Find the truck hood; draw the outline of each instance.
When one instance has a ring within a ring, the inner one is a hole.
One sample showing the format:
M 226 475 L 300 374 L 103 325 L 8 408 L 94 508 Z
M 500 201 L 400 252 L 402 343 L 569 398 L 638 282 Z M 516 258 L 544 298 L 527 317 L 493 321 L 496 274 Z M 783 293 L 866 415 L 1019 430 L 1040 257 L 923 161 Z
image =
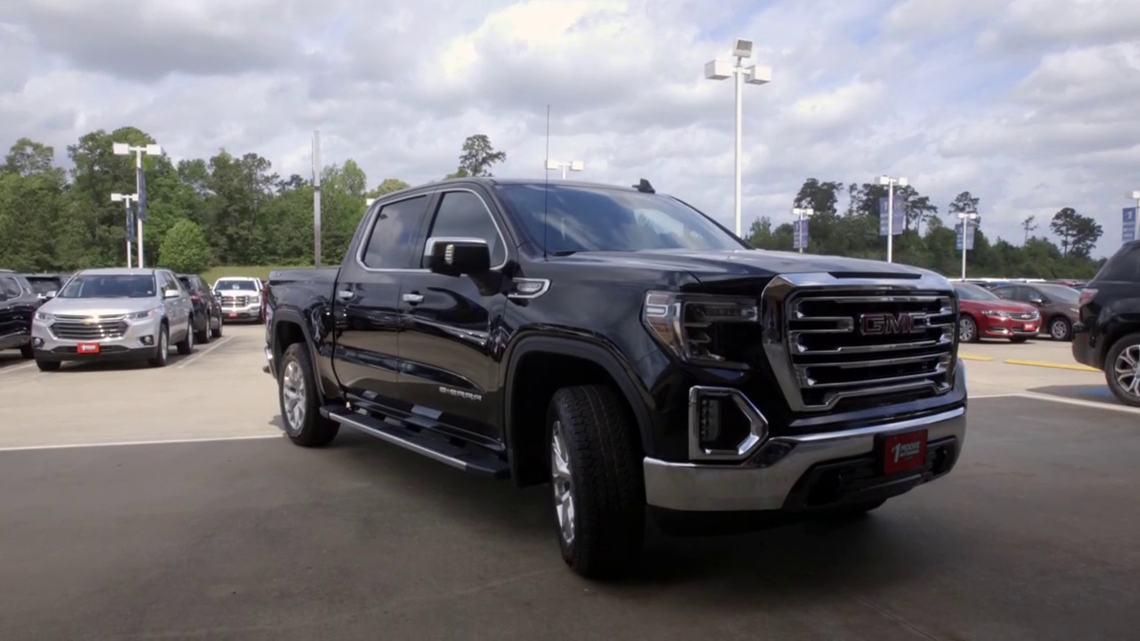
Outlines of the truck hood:
M 708 283 L 795 273 L 823 272 L 834 273 L 858 273 L 873 277 L 915 278 L 932 272 L 915 267 L 880 261 L 790 252 L 743 250 L 651 250 L 631 252 L 580 252 L 557 260 L 591 264 L 634 267 L 664 270 L 686 271 L 702 282 Z
M 146 298 L 80 298 L 68 299 L 54 298 L 40 307 L 40 311 L 47 314 L 106 316 L 118 315 L 154 309 L 162 304 L 162 300 L 156 296 Z

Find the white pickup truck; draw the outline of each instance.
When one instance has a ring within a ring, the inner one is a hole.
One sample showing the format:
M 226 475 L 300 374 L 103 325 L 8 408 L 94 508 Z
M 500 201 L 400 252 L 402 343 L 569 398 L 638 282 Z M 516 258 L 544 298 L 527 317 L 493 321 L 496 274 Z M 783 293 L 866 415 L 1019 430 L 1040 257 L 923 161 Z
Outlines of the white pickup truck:
M 264 318 L 263 313 L 264 285 L 261 279 L 253 277 L 224 277 L 217 280 L 213 285 L 213 291 L 222 308 L 223 319 L 227 322 L 240 321 L 253 321 L 262 322 Z

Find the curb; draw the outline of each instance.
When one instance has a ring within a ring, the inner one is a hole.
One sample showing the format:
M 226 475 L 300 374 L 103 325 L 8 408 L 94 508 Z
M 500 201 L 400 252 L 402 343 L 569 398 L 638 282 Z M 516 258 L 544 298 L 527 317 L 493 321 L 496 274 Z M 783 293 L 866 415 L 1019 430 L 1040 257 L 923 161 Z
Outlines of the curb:
M 1015 359 L 1007 359 L 1002 362 L 1009 364 L 1060 369 L 1079 371 L 1095 372 L 1100 373 L 1100 370 L 1083 365 L 1075 364 L 1067 364 Z

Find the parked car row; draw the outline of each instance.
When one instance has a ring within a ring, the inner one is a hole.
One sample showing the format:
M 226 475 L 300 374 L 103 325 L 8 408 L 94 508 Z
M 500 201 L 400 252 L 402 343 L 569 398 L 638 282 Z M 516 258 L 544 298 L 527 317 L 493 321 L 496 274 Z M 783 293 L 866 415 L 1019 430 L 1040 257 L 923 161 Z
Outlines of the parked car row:
M 954 286 L 959 295 L 959 341 L 974 342 L 984 338 L 1008 339 L 1014 342 L 1022 342 L 1046 332 L 1053 340 L 1066 341 L 1071 339 L 1073 326 L 1079 318 L 1078 303 L 1080 292 L 1066 286 L 1042 282 L 1004 285 L 987 289 L 975 283 L 956 281 Z
M 200 275 L 176 274 L 166 269 L 135 269 L 113 268 L 83 270 L 75 274 L 22 274 L 0 269 L 0 349 L 19 349 L 24 358 L 33 359 L 41 371 L 57 371 L 67 361 L 120 360 L 144 360 L 156 367 L 165 366 L 172 342 L 181 354 L 190 354 L 196 345 L 223 336 L 223 324 L 233 320 L 263 320 L 264 283 L 254 278 L 221 278 L 211 288 Z

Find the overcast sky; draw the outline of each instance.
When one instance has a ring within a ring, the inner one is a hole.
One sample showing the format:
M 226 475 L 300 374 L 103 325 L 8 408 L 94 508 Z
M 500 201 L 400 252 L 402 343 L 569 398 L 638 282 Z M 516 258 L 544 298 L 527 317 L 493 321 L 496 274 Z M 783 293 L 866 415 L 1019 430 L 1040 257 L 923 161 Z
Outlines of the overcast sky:
M 1036 214 L 1043 234 L 1054 211 L 1067 205 L 1098 219 L 1106 230 L 1096 254 L 1112 253 L 1119 244 L 1125 196 L 1140 185 L 1140 0 L 565 0 L 4 0 L 0 5 L 0 144 L 6 148 L 21 135 L 54 145 L 62 163 L 66 146 L 87 131 L 135 125 L 152 134 L 173 158 L 207 157 L 218 150 L 261 153 L 281 174 L 308 173 L 311 131 L 321 130 L 325 162 L 358 161 L 374 185 L 387 176 L 416 183 L 439 178 L 456 167 L 460 144 L 468 134 L 485 133 L 508 157 L 497 176 L 543 176 L 546 104 L 552 105 L 551 158 L 586 161 L 585 179 L 631 185 L 642 177 L 732 225 L 733 84 L 702 79 L 705 61 L 727 56 L 735 36 L 756 40 L 756 62 L 773 67 L 773 83 L 744 88 L 744 217 L 791 221 L 790 202 L 805 177 L 862 183 L 882 173 L 905 176 L 944 210 L 956 193 L 967 189 L 980 197 L 985 231 L 1020 243 L 1022 218 Z

